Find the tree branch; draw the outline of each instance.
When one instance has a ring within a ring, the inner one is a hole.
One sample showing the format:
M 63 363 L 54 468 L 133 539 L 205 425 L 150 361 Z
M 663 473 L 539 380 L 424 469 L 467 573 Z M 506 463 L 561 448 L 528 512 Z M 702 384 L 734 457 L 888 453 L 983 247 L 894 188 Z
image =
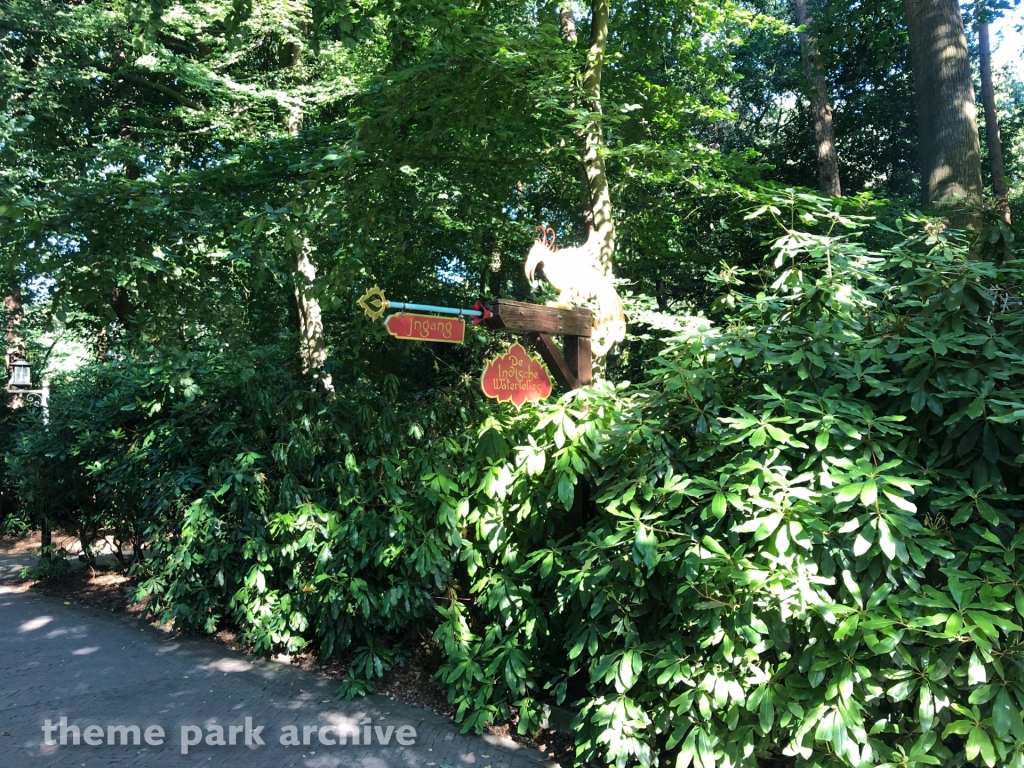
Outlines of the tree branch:
M 190 99 L 178 91 L 168 86 L 148 80 L 140 76 L 128 73 L 118 73 L 115 76 L 133 84 L 153 90 L 164 94 L 170 97 L 184 106 L 197 111 L 205 111 L 205 107 L 201 104 Z
M 93 67 L 111 76 L 139 86 L 159 92 L 170 97 L 184 106 L 197 111 L 205 111 L 205 107 L 198 102 L 192 100 L 174 88 L 149 80 L 139 75 L 119 71 L 111 67 L 106 67 L 97 62 L 91 62 Z

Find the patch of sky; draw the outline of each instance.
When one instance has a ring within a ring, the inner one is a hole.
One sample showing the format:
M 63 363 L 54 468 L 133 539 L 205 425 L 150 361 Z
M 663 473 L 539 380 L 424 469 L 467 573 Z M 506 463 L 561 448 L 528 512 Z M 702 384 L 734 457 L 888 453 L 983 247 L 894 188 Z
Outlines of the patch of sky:
M 463 285 L 469 280 L 469 274 L 465 264 L 455 257 L 450 257 L 443 262 L 437 269 L 436 273 L 438 280 L 450 284 Z M 414 298 L 406 301 L 415 302 Z

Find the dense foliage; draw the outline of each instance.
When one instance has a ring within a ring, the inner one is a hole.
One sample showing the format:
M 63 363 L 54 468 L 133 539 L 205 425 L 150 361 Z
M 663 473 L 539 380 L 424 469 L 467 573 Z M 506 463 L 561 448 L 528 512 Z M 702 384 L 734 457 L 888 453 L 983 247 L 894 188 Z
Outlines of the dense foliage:
M 88 558 L 99 539 L 111 539 L 149 612 L 185 631 L 235 629 L 256 653 L 309 649 L 350 663 L 342 695 L 361 695 L 404 656 L 408 637 L 431 638 L 442 661 L 436 678 L 467 730 L 502 720 L 530 733 L 555 703 L 574 711 L 579 758 L 626 766 L 1024 766 L 1024 510 L 1021 490 L 1024 339 L 1020 234 L 992 208 L 969 234 L 913 212 L 921 182 L 903 2 L 809 3 L 833 108 L 845 200 L 817 197 L 813 118 L 790 5 L 774 0 L 657 0 L 611 5 L 601 98 L 585 97 L 581 81 L 590 43 L 588 9 L 563 16 L 553 4 L 182 0 L 116 3 L 9 0 L 0 16 L 0 287 L 24 299 L 25 321 L 4 329 L 54 387 L 49 408 L 0 409 L 0 535 L 19 534 L 43 518 L 78 535 Z M 632 333 L 600 366 L 600 382 L 520 411 L 482 398 L 479 363 L 510 339 L 471 328 L 465 346 L 399 343 L 359 311 L 355 298 L 376 283 L 393 299 L 469 307 L 478 297 L 545 301 L 521 270 L 537 223 L 553 225 L 566 245 L 586 237 L 584 138 L 599 127 L 617 231 L 615 263 Z M 1012 207 L 1018 214 L 1024 159 L 1024 84 L 1005 71 L 996 85 Z M 307 348 L 322 345 L 322 371 Z
M 276 362 L 256 352 L 187 354 L 171 362 L 106 364 L 54 402 L 49 437 L 25 435 L 13 460 L 25 498 L 54 507 L 78 503 L 80 520 L 99 513 L 117 530 L 140 529 L 156 548 L 140 567 L 140 595 L 179 626 L 213 630 L 225 621 L 241 628 L 256 649 L 299 648 L 312 641 L 325 653 L 354 648 L 349 694 L 363 690 L 394 661 L 400 631 L 432 629 L 446 656 L 438 676 L 468 728 L 517 713 L 521 730 L 532 729 L 551 699 L 576 707 L 581 754 L 625 764 L 753 765 L 754 757 L 785 751 L 808 765 L 1022 765 L 1024 691 L 1018 647 L 1024 616 L 1019 550 L 1024 547 L 1019 481 L 1023 306 L 1007 288 L 1021 279 L 1022 264 L 972 261 L 962 241 L 933 224 L 907 222 L 901 232 L 832 211 L 814 197 L 793 193 L 753 213 L 777 219 L 787 232 L 774 243 L 775 267 L 753 272 L 722 268 L 713 317 L 683 317 L 644 382 L 595 386 L 530 411 L 487 407 L 466 383 L 408 399 L 391 378 L 380 391 L 353 384 L 331 405 L 268 372 Z M 592 517 L 579 532 L 568 523 L 578 479 L 590 485 Z

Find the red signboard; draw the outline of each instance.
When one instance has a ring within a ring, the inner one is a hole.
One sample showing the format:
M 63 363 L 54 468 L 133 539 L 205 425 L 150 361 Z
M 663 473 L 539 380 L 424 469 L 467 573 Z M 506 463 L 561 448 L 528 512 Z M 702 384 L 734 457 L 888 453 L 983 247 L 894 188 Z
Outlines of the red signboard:
M 460 318 L 447 318 L 425 315 L 402 313 L 389 316 L 385 321 L 385 326 L 390 334 L 400 339 L 423 341 L 431 341 L 462 344 L 465 338 L 465 321 Z
M 535 402 L 549 397 L 552 391 L 552 384 L 546 368 L 540 360 L 530 355 L 518 342 L 510 347 L 508 352 L 488 361 L 485 366 L 481 381 L 484 394 L 501 402 L 512 402 L 518 409 L 527 401 Z

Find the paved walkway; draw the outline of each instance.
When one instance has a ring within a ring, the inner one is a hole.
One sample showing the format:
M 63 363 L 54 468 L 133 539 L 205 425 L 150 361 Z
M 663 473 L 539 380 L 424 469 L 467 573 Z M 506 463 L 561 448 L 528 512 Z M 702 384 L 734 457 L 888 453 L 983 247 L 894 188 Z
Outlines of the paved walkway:
M 5 552 L 0 553 L 0 581 L 19 581 L 21 572 L 27 567 L 37 566 L 40 562 L 39 555 L 39 545 L 38 541 L 33 551 L 28 553 L 13 554 Z M 72 570 L 85 567 L 85 563 L 77 558 L 81 548 L 79 543 L 69 537 L 57 535 L 55 539 L 55 544 L 66 546 L 69 553 L 67 560 Z M 116 567 L 117 562 L 111 545 L 104 546 L 101 541 L 94 549 L 97 554 L 97 563 L 111 567 Z M 34 539 L 38 537 L 38 531 L 31 534 Z
M 36 554 L 0 554 L 0 583 L 7 581 L 19 581 L 23 570 L 27 567 L 33 567 L 39 565 L 40 559 Z M 96 559 L 99 565 L 113 568 L 117 568 L 117 561 L 113 555 L 99 555 Z M 71 571 L 86 567 L 85 563 L 76 557 L 67 558 Z
M 490 736 L 461 736 L 456 725 L 426 709 L 402 705 L 379 696 L 346 703 L 333 701 L 336 681 L 292 667 L 249 657 L 204 640 L 173 636 L 136 621 L 0 585 L 0 768 L 146 766 L 217 766 L 335 768 L 354 766 L 369 768 L 538 768 L 551 765 L 542 754 Z M 50 732 L 54 744 L 45 744 L 45 721 L 57 727 Z M 141 743 L 122 745 L 122 734 L 133 743 L 137 725 Z M 294 732 L 300 745 L 282 745 Z M 72 726 L 76 726 L 83 740 L 76 746 Z M 62 717 L 68 727 L 60 744 Z M 320 743 L 340 740 L 344 733 L 346 745 Z M 127 731 L 111 730 L 111 726 L 128 726 Z M 99 745 L 86 745 L 86 736 Z
M 23 568 L 36 566 L 39 561 L 38 556 L 27 554 L 12 555 L 4 554 L 0 556 L 0 582 L 10 580 L 18 580 Z

